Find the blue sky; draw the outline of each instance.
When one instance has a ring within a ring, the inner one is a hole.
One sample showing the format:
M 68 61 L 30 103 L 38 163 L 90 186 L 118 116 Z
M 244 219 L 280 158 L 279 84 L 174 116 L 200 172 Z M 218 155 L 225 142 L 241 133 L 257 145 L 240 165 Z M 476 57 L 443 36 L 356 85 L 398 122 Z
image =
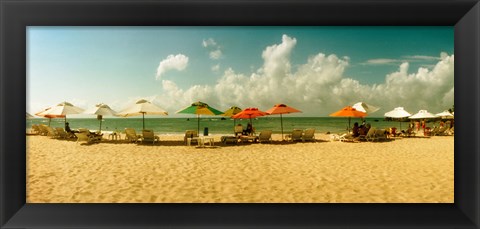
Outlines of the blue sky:
M 382 108 L 374 116 L 380 116 L 397 106 L 402 106 L 413 114 L 423 108 L 435 113 L 450 108 L 453 102 L 454 27 L 40 27 L 33 26 L 27 28 L 27 112 L 35 113 L 44 108 L 66 100 L 85 109 L 103 101 L 119 111 L 141 98 L 153 101 L 171 114 L 195 101 L 200 100 L 222 110 L 234 105 L 242 107 L 258 107 L 265 110 L 277 103 L 285 103 L 303 110 L 302 116 L 325 116 L 345 106 L 362 101 Z

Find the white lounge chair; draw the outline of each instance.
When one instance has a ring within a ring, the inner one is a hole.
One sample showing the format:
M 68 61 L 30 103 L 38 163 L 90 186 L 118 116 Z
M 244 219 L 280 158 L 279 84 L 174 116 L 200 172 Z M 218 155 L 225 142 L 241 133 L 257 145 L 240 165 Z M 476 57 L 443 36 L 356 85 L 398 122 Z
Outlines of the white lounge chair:
M 260 142 L 261 143 L 266 141 L 270 143 L 272 142 L 272 136 L 271 138 L 272 132 L 271 130 L 263 130 L 265 131 L 261 131 L 258 137 L 258 142 Z
M 302 140 L 303 130 L 299 129 L 294 129 L 291 134 L 289 134 L 285 136 L 286 140 L 293 141 L 300 141 Z
M 198 142 L 198 136 L 199 138 L 198 131 L 196 130 L 186 130 L 185 133 L 184 138 L 184 142 L 186 145 L 190 145 L 190 143 L 194 141 L 197 142 Z
M 143 130 L 142 133 L 142 143 L 145 142 L 152 142 L 152 144 L 155 144 L 155 142 L 159 142 L 160 141 L 159 136 L 155 135 L 153 131 L 154 130 Z
M 135 129 L 131 128 L 125 128 L 125 135 L 126 133 L 125 139 L 128 141 L 137 143 L 136 142 L 140 141 L 142 137 L 141 135 L 137 135 Z
M 304 142 L 307 141 L 311 141 L 315 142 L 315 129 L 311 128 L 313 129 L 306 129 L 302 137 L 302 141 Z

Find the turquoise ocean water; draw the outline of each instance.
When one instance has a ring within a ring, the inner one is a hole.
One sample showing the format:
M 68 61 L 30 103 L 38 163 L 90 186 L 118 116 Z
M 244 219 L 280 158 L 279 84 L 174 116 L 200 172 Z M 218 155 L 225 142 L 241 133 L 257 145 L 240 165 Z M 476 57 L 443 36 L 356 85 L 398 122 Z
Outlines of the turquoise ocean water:
M 295 129 L 315 128 L 317 133 L 324 133 L 328 132 L 335 133 L 345 133 L 348 126 L 348 118 L 318 117 L 283 117 L 283 125 L 284 133 L 288 133 Z M 197 117 L 189 118 L 145 118 L 145 129 L 151 129 L 157 134 L 168 134 L 172 135 L 185 133 L 185 130 L 197 130 Z M 233 134 L 234 120 L 228 118 L 225 120 L 216 117 L 210 118 L 200 117 L 200 133 L 202 133 L 207 126 L 209 134 Z M 126 128 L 133 128 L 138 131 L 142 131 L 142 118 L 105 118 L 102 122 L 102 131 L 122 131 Z M 253 120 L 253 125 L 257 132 L 264 130 L 271 130 L 275 133 L 281 133 L 281 128 L 280 117 L 261 117 Z M 94 118 L 66 118 L 72 129 L 85 128 L 92 130 L 99 130 L 99 121 Z M 399 122 L 391 121 L 384 121 L 383 118 L 366 118 L 366 122 L 371 124 L 373 127 L 382 128 L 399 127 Z M 32 124 L 44 124 L 48 125 L 49 119 L 35 118 L 33 119 L 27 119 L 26 128 L 31 128 Z M 64 119 L 51 119 L 50 127 L 64 127 Z M 241 123 L 245 128 L 249 120 L 235 120 L 235 124 Z M 362 123 L 361 119 L 357 118 L 351 118 L 351 124 L 352 128 L 354 122 Z M 402 129 L 406 129 L 409 123 L 402 122 Z

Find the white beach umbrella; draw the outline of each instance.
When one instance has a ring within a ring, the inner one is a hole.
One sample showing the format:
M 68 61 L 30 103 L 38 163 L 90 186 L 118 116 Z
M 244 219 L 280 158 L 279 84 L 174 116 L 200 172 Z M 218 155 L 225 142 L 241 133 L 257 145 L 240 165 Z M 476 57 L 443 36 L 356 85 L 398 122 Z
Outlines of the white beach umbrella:
M 409 119 L 431 119 L 436 118 L 438 117 L 431 113 L 430 113 L 426 110 L 419 110 L 419 112 L 409 117 Z
M 27 112 L 26 115 L 26 119 L 30 119 L 35 117 L 33 116 Z
M 101 128 L 103 116 L 116 116 L 117 114 L 117 112 L 113 110 L 107 105 L 103 103 L 99 103 L 101 104 L 96 104 L 95 107 L 88 109 L 83 113 L 88 114 L 90 114 L 97 115 L 97 119 L 101 122 L 100 123 L 99 131 L 101 131 Z
M 143 129 L 145 129 L 145 122 L 144 120 L 145 114 L 150 115 L 168 115 L 168 112 L 167 112 L 161 108 L 154 104 L 144 99 L 142 99 L 137 101 L 134 105 L 116 114 L 119 116 L 125 117 L 142 115 L 143 119 Z
M 358 111 L 359 111 L 370 114 L 371 113 L 378 111 L 381 108 L 376 107 L 372 105 L 367 104 L 363 102 L 359 102 L 351 106 L 354 108 Z
M 64 102 L 60 103 L 50 109 L 45 110 L 45 111 L 38 114 L 36 115 L 46 116 L 44 117 L 51 116 L 65 116 L 65 124 L 66 122 L 66 116 L 70 114 L 79 114 L 83 112 L 84 111 L 82 108 L 74 106 L 74 105 L 68 102 Z
M 384 115 L 385 117 L 401 119 L 402 118 L 410 117 L 412 115 L 409 112 L 405 111 L 403 107 L 395 107 L 394 110 L 387 112 Z M 401 121 L 400 123 L 400 130 L 401 128 Z
M 435 116 L 440 117 L 443 119 L 453 119 L 454 117 L 454 115 L 448 111 L 446 109 L 445 111 L 435 114 Z

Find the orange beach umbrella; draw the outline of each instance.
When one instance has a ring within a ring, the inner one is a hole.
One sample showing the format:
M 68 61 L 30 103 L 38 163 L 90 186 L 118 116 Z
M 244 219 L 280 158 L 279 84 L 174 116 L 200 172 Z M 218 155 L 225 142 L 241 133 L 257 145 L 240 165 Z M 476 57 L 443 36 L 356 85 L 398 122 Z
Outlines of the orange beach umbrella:
M 282 114 L 295 113 L 302 112 L 292 107 L 290 107 L 284 104 L 276 104 L 270 109 L 266 111 L 266 113 L 271 115 L 274 114 L 280 114 L 281 124 L 281 128 L 282 138 L 283 140 L 283 125 Z
M 349 126 L 348 127 L 350 131 L 350 126 L 351 118 L 354 117 L 362 118 L 368 115 L 364 112 L 359 111 L 354 108 L 350 106 L 346 106 L 340 110 L 329 115 L 329 116 L 336 117 L 348 117 L 349 122 Z

